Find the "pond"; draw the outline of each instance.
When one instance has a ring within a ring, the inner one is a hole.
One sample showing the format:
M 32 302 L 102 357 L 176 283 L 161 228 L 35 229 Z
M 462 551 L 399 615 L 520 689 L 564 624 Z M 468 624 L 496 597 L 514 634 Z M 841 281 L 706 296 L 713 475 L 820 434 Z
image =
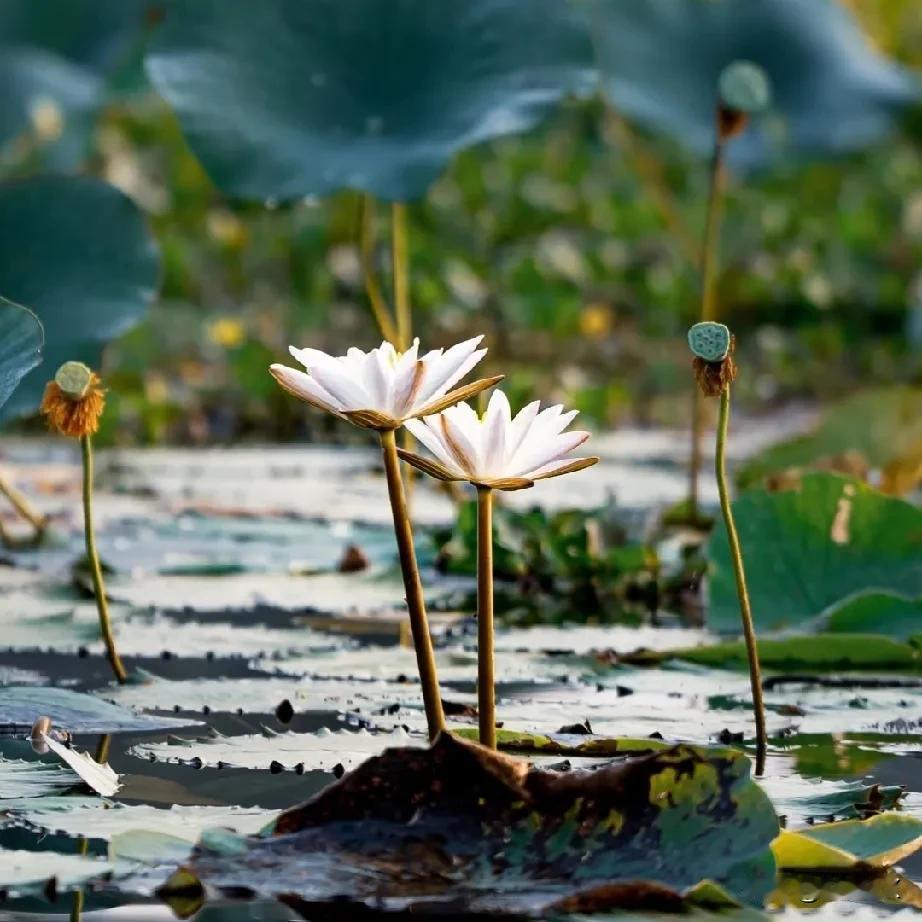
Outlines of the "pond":
M 133 679 L 123 687 L 112 684 L 80 559 L 79 460 L 57 443 L 26 441 L 4 445 L 4 465 L 19 486 L 53 519 L 53 537 L 40 548 L 6 551 L 0 575 L 3 650 L 0 654 L 0 845 L 4 857 L 2 918 L 62 918 L 81 906 L 87 918 L 166 919 L 199 907 L 152 896 L 203 836 L 230 835 L 220 870 L 201 865 L 218 883 L 196 919 L 354 918 L 355 907 L 268 900 L 252 859 L 234 871 L 235 847 L 273 824 L 282 812 L 328 788 L 384 750 L 425 751 L 426 721 L 404 614 L 389 514 L 374 453 L 342 448 L 110 451 L 100 460 L 97 515 L 118 646 Z M 498 742 L 540 766 L 575 775 L 684 743 L 710 746 L 706 753 L 752 753 L 748 675 L 739 670 L 665 654 L 712 646 L 716 639 L 694 614 L 659 609 L 647 618 L 606 624 L 582 614 L 519 617 L 512 603 L 496 639 Z M 922 902 L 922 857 L 910 843 L 922 837 L 922 678 L 911 671 L 774 669 L 769 645 L 764 680 L 771 743 L 761 785 L 788 831 L 820 829 L 831 820 L 895 816 L 920 828 L 880 831 L 881 842 L 856 848 L 849 864 L 783 873 L 768 895 L 768 907 L 788 917 L 807 910 L 875 918 Z M 511 507 L 596 508 L 614 497 L 627 530 L 642 534 L 652 511 L 682 497 L 684 489 L 680 433 L 629 431 L 596 445 L 603 461 L 578 482 L 509 496 Z M 446 495 L 418 481 L 412 499 L 449 729 L 463 736 L 476 734 L 476 630 L 471 615 L 473 578 L 437 567 L 435 534 L 454 520 L 453 504 Z M 118 775 L 117 793 L 95 794 L 51 752 L 36 753 L 28 738 L 34 720 L 45 715 L 73 735 L 73 749 L 94 754 Z M 810 413 L 741 426 L 737 460 L 810 421 Z M 279 894 L 315 878 L 334 880 L 338 869 L 281 867 Z M 482 905 L 481 915 L 535 915 L 515 894 L 505 907 Z M 349 547 L 361 549 L 362 569 L 341 572 Z M 871 854 L 899 851 L 874 869 Z M 513 602 L 521 587 L 511 582 L 505 592 Z

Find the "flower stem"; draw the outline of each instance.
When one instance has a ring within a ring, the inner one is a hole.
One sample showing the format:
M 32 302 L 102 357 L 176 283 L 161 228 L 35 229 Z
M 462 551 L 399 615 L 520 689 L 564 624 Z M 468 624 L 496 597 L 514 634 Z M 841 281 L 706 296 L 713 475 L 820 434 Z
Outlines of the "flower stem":
M 492 517 L 493 509 L 493 490 L 488 487 L 478 487 L 477 538 L 477 571 L 478 671 L 477 684 L 479 724 L 479 737 L 481 744 L 492 749 L 497 748 L 495 705 L 494 638 L 493 537 Z
M 429 629 L 423 593 L 414 546 L 413 536 L 396 447 L 396 439 L 394 430 L 380 432 L 382 452 L 407 603 L 422 689 L 430 739 L 434 740 L 444 728 L 444 717 L 432 640 Z
M 83 435 L 81 440 L 83 463 L 83 500 L 85 539 L 87 557 L 90 567 L 101 630 L 109 661 L 118 683 L 123 684 L 127 681 L 127 674 L 118 654 L 112 630 L 105 588 L 95 540 L 92 507 L 93 479 L 93 455 L 91 435 Z
M 396 318 L 398 347 L 400 351 L 405 351 L 409 348 L 412 338 L 412 321 L 409 294 L 407 223 L 406 204 L 395 201 L 392 205 L 392 247 L 394 302 Z
M 9 502 L 20 516 L 28 522 L 34 530 L 36 539 L 40 538 L 47 526 L 47 519 L 33 510 L 23 494 L 21 493 L 0 474 L 0 492 Z M 4 530 L 0 534 L 3 544 L 8 544 L 13 541 Z
M 716 471 L 722 515 L 725 523 L 733 566 L 748 657 L 755 722 L 757 752 L 756 773 L 761 774 L 763 770 L 767 744 L 765 716 L 757 643 L 745 573 L 742 551 L 729 497 L 725 458 L 730 409 L 730 389 L 729 385 L 721 392 L 716 451 Z
M 709 193 L 704 238 L 701 255 L 701 302 L 700 321 L 715 320 L 717 312 L 716 294 L 720 236 L 726 181 L 725 152 L 726 142 L 719 127 L 711 163 Z M 699 520 L 699 479 L 701 467 L 702 441 L 705 427 L 704 406 L 697 387 L 693 390 L 692 411 L 691 452 L 689 467 L 688 512 L 691 523 Z
M 392 342 L 397 342 L 397 331 L 396 326 L 382 292 L 375 268 L 374 250 L 375 246 L 374 199 L 368 194 L 362 196 L 361 206 L 360 256 L 363 279 L 371 311 L 383 338 Z

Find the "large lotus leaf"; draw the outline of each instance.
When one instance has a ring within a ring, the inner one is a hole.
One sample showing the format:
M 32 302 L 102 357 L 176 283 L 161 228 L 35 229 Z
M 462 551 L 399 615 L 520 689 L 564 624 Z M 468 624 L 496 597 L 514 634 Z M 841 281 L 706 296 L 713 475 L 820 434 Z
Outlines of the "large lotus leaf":
M 562 0 L 466 0 L 462 3 L 434 3 L 429 0 L 311 0 L 263 0 L 259 4 L 200 0 L 173 5 L 146 61 L 150 79 L 177 112 L 189 142 L 218 186 L 236 196 L 264 199 L 290 199 L 351 186 L 391 200 L 420 198 L 454 153 L 478 142 L 531 128 L 567 93 L 586 91 L 594 82 L 591 47 L 580 14 Z
M 922 389 L 902 386 L 867 391 L 849 398 L 826 411 L 821 421 L 812 432 L 776 444 L 743 465 L 737 475 L 737 482 L 743 486 L 755 485 L 770 476 L 822 465 L 849 465 L 846 470 L 864 467 L 879 469 L 882 489 L 886 492 L 902 494 L 912 490 L 922 476 L 922 415 L 918 412 L 922 401 Z
M 744 493 L 732 504 L 746 562 L 746 570 L 756 626 L 763 629 L 776 629 L 800 624 L 854 593 L 874 588 L 915 595 L 922 586 L 922 510 L 903 501 L 884 496 L 862 484 L 829 474 L 806 474 L 797 488 L 778 492 L 755 490 Z M 717 528 L 706 551 L 711 567 L 708 625 L 717 631 L 740 631 L 738 600 L 725 530 Z
M 852 596 L 835 605 L 821 617 L 825 630 L 836 633 L 871 633 L 906 639 L 922 634 L 922 598 L 910 598 L 901 594 L 876 591 L 869 591 Z
M 127 732 L 163 729 L 189 725 L 189 720 L 136 714 L 120 706 L 95 697 L 66 689 L 45 687 L 41 688 L 11 686 L 0 688 L 0 729 L 5 733 L 28 733 L 39 717 L 49 717 L 57 728 L 75 733 L 96 733 Z
M 784 136 L 797 151 L 820 154 L 846 151 L 875 142 L 892 128 L 895 114 L 918 97 L 918 86 L 909 74 L 874 51 L 851 16 L 837 0 L 681 0 L 587 0 L 605 89 L 616 109 L 704 154 L 714 143 L 718 77 L 725 67 L 740 58 L 758 63 L 770 77 L 774 107 L 765 118 L 756 117 L 748 131 L 732 143 L 731 156 L 743 164 L 763 163 L 770 159 Z
M 0 293 L 32 308 L 41 320 L 45 331 L 44 370 L 31 372 L 5 408 L 5 415 L 28 413 L 37 409 L 45 381 L 61 363 L 72 359 L 98 365 L 103 345 L 132 327 L 142 318 L 155 294 L 159 273 L 156 249 L 139 211 L 123 194 L 107 184 L 92 179 L 71 177 L 40 177 L 0 185 Z
M 38 365 L 41 360 L 41 353 L 43 342 L 43 332 L 41 323 L 31 311 L 0 297 L 0 409 L 5 404 L 25 374 Z
M 455 911 L 544 915 L 551 906 L 579 906 L 573 898 L 604 889 L 611 907 L 639 905 L 638 894 L 655 893 L 676 908 L 682 905 L 682 893 L 710 879 L 740 901 L 759 905 L 776 877 L 770 847 L 779 823 L 768 799 L 749 777 L 749 761 L 737 752 L 680 747 L 591 771 L 546 772 L 445 734 L 429 749 L 394 749 L 375 757 L 304 805 L 280 815 L 273 839 L 253 842 L 248 854 L 224 858 L 202 852 L 186 867 L 207 886 L 268 897 L 283 894 L 307 916 L 312 905 L 337 900 L 359 908 L 372 902 L 376 908 L 451 907 Z

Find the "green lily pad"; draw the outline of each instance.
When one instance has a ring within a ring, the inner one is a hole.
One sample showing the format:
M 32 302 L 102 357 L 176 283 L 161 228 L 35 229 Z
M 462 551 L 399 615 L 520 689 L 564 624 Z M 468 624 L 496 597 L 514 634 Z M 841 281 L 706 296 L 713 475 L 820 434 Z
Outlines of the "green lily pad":
M 31 371 L 3 410 L 5 417 L 36 411 L 46 381 L 57 367 L 71 358 L 98 366 L 103 345 L 132 327 L 142 318 L 155 294 L 158 278 L 158 259 L 153 241 L 134 203 L 113 187 L 93 179 L 63 176 L 34 178 L 0 185 L 0 293 L 32 308 L 45 328 L 44 366 L 52 372 Z
M 810 433 L 777 443 L 744 464 L 737 473 L 737 482 L 742 486 L 758 485 L 766 478 L 795 469 L 802 470 L 838 462 L 880 468 L 882 484 L 886 492 L 901 494 L 910 491 L 918 481 L 918 471 L 922 456 L 922 415 L 918 412 L 922 401 L 922 390 L 904 385 L 862 392 L 827 409 L 818 425 Z
M 834 0 L 812 0 L 808 3 L 781 3 L 770 0 L 692 0 L 679 4 L 654 0 L 587 0 L 604 86 L 615 108 L 653 129 L 664 132 L 698 152 L 708 153 L 713 145 L 718 83 L 722 71 L 735 60 L 749 60 L 764 69 L 772 86 L 773 104 L 767 115 L 755 117 L 750 128 L 731 145 L 731 158 L 742 164 L 766 164 L 786 140 L 795 151 L 812 154 L 836 153 L 872 144 L 893 129 L 897 114 L 918 98 L 918 84 L 910 74 L 874 51 L 850 13 Z
M 178 879 L 189 882 L 189 871 L 210 889 L 244 888 L 258 898 L 286 894 L 285 901 L 307 914 L 312 905 L 338 900 L 357 908 L 374 903 L 376 909 L 450 906 L 455 911 L 545 916 L 556 907 L 578 908 L 581 900 L 608 894 L 608 909 L 638 904 L 638 892 L 670 899 L 673 910 L 684 905 L 683 895 L 706 880 L 724 899 L 759 905 L 776 878 L 770 848 L 779 824 L 767 798 L 749 777 L 749 761 L 737 752 L 679 747 L 588 772 L 548 772 L 444 734 L 430 749 L 394 749 L 370 760 L 304 805 L 281 814 L 272 839 L 254 841 L 247 855 L 232 857 L 195 856 Z M 169 899 L 170 883 L 161 894 Z
M 565 94 L 590 90 L 595 81 L 591 47 L 580 13 L 569 4 L 551 0 L 511 3 L 506 0 L 472 0 L 434 5 L 428 0 L 397 0 L 370 4 L 362 0 L 269 0 L 229 5 L 219 0 L 173 4 L 146 61 L 150 80 L 176 111 L 189 143 L 219 187 L 239 197 L 284 200 L 351 187 L 391 200 L 419 199 L 455 153 L 479 142 L 532 128 Z
M 0 409 L 4 405 L 25 375 L 40 363 L 44 336 L 42 326 L 36 315 L 26 308 L 0 298 Z
M 861 781 L 847 781 L 805 778 L 795 773 L 788 776 L 779 776 L 769 771 L 758 782 L 767 793 L 779 814 L 785 816 L 788 829 L 795 824 L 801 825 L 814 819 L 848 819 L 861 818 L 871 811 L 879 811 L 895 808 L 906 791 L 898 785 L 876 785 Z
M 764 630 L 801 625 L 853 593 L 874 589 L 913 594 L 922 586 L 922 510 L 908 503 L 882 495 L 862 484 L 832 474 L 807 474 L 797 488 L 778 492 L 754 490 L 742 494 L 732 505 L 746 562 L 746 570 L 756 626 Z M 719 632 L 739 632 L 740 626 L 738 601 L 725 529 L 716 529 L 706 551 L 711 568 L 708 625 Z

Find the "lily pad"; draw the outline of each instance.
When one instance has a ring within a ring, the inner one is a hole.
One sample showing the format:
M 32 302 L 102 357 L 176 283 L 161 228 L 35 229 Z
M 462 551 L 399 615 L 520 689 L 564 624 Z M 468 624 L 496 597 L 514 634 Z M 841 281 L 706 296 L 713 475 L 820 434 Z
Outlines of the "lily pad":
M 103 345 L 131 328 L 142 318 L 155 294 L 158 278 L 158 259 L 153 240 L 134 204 L 118 190 L 97 180 L 81 177 L 47 176 L 0 184 L 0 293 L 32 308 L 45 327 L 44 367 L 52 372 L 31 371 L 3 411 L 7 417 L 36 411 L 47 379 L 62 362 L 73 359 L 98 366 Z
M 26 308 L 0 298 L 0 409 L 4 405 L 25 375 L 40 363 L 44 336 L 42 326 L 35 314 Z
M 733 508 L 747 565 L 747 575 L 756 626 L 763 630 L 793 627 L 812 618 L 853 593 L 874 589 L 914 595 L 922 584 L 922 510 L 903 501 L 881 495 L 864 484 L 834 475 L 817 473 L 805 475 L 797 488 L 774 493 L 759 489 L 746 492 L 734 502 Z M 708 626 L 720 632 L 740 632 L 739 608 L 725 529 L 716 529 L 706 551 L 711 568 Z
M 555 907 L 576 907 L 581 896 L 607 894 L 609 909 L 639 904 L 638 895 L 655 893 L 675 909 L 683 906 L 683 894 L 709 879 L 714 890 L 751 905 L 760 905 L 776 876 L 769 846 L 779 827 L 768 799 L 749 778 L 749 761 L 738 753 L 680 747 L 588 772 L 549 773 L 443 734 L 431 749 L 394 749 L 372 759 L 304 805 L 280 815 L 273 839 L 253 842 L 247 854 L 234 858 L 198 854 L 177 878 L 188 886 L 190 871 L 207 887 L 270 897 L 281 894 L 302 913 L 333 900 L 362 907 L 464 911 L 547 915 Z M 161 894 L 169 898 L 170 883 Z
M 36 761 L 9 760 L 0 757 L 0 812 L 9 809 L 8 802 L 34 799 L 59 794 L 79 784 L 73 773 L 54 764 Z
M 872 471 L 878 471 L 883 492 L 898 494 L 907 493 L 918 483 L 922 452 L 922 421 L 918 409 L 922 401 L 922 389 L 900 386 L 862 392 L 843 401 L 825 411 L 820 422 L 811 432 L 778 442 L 742 465 L 737 474 L 737 482 L 744 487 L 760 484 L 767 478 L 837 463 L 867 466 Z
M 865 781 L 845 781 L 817 778 L 809 779 L 793 773 L 783 778 L 770 771 L 757 781 L 768 795 L 777 811 L 786 818 L 787 827 L 804 824 L 815 819 L 849 819 L 862 818 L 870 812 L 885 810 L 897 806 L 905 791 L 901 786 L 869 784 Z
M 510 3 L 505 0 L 474 0 L 433 6 L 428 0 L 392 0 L 385 4 L 369 4 L 361 0 L 266 0 L 258 5 L 201 0 L 172 5 L 146 62 L 151 81 L 177 112 L 188 141 L 219 188 L 239 197 L 285 200 L 352 187 L 391 200 L 419 199 L 455 153 L 474 144 L 531 128 L 567 93 L 588 91 L 595 82 L 591 48 L 580 14 L 569 4 L 551 0 Z
M 872 144 L 894 129 L 896 116 L 918 98 L 919 86 L 913 76 L 875 51 L 850 13 L 834 0 L 812 0 L 808 3 L 776 2 L 772 0 L 691 0 L 680 5 L 661 0 L 587 0 L 604 87 L 615 108 L 656 131 L 662 131 L 701 154 L 711 151 L 714 141 L 719 76 L 733 61 L 744 60 L 758 64 L 770 78 L 773 104 L 765 116 L 754 116 L 751 127 L 730 146 L 731 159 L 744 165 L 763 165 L 773 159 L 786 140 L 796 152 L 816 155 L 843 152 Z
M 49 717 L 56 728 L 78 734 L 133 732 L 189 726 L 191 721 L 174 718 L 138 714 L 94 696 L 61 688 L 41 687 L 13 687 L 0 687 L 0 732 L 11 734 L 29 733 L 36 720 L 42 717 Z
M 62 854 L 50 851 L 13 850 L 0 848 L 0 887 L 10 896 L 41 895 L 53 882 L 55 891 L 74 888 L 87 881 L 113 871 L 115 867 L 106 860 L 75 854 Z

